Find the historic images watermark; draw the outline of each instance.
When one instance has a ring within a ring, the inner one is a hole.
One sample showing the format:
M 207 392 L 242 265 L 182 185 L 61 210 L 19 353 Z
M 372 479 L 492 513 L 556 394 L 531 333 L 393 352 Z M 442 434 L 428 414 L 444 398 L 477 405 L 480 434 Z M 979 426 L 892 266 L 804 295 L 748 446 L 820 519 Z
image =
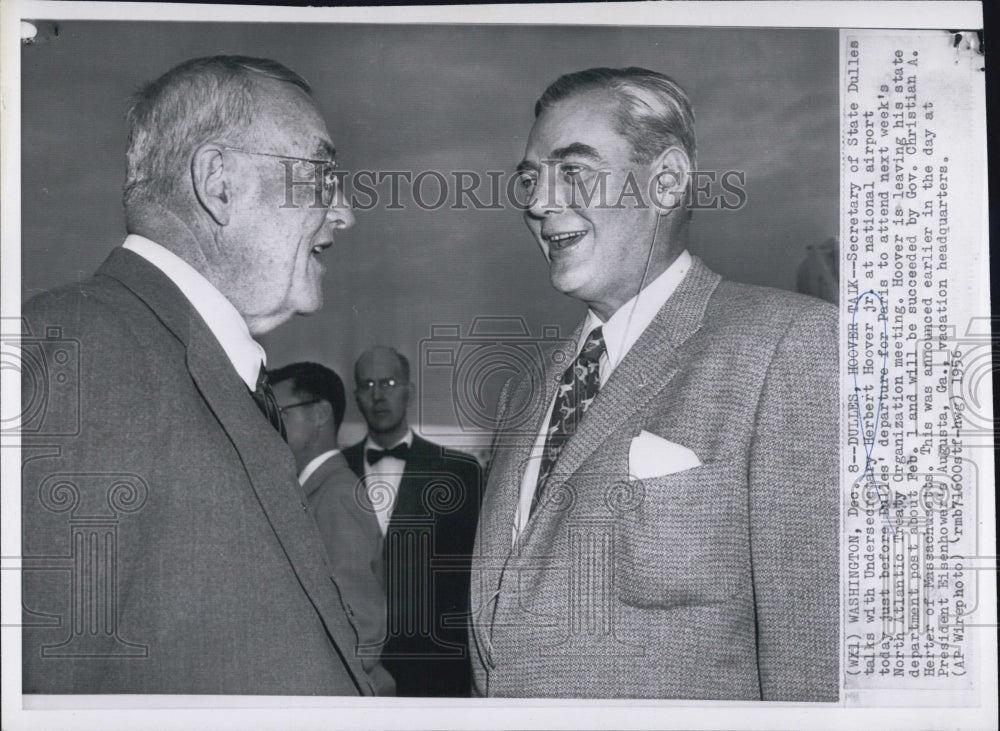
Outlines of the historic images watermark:
M 412 205 L 421 210 L 503 210 L 509 208 L 524 211 L 536 206 L 545 207 L 560 205 L 583 208 L 637 209 L 653 207 L 664 211 L 676 208 L 685 203 L 688 210 L 739 210 L 748 203 L 745 170 L 695 170 L 688 173 L 686 181 L 679 180 L 677 173 L 668 170 L 645 181 L 630 170 L 621 181 L 612 181 L 612 171 L 605 169 L 593 170 L 584 175 L 547 165 L 543 178 L 544 185 L 539 185 L 539 173 L 535 171 L 416 170 L 340 170 L 334 161 L 324 164 L 289 159 L 277 161 L 284 177 L 284 197 L 280 208 L 311 208 L 344 207 L 364 211 L 382 207 L 386 210 L 404 210 Z M 683 183 L 684 194 L 674 192 Z

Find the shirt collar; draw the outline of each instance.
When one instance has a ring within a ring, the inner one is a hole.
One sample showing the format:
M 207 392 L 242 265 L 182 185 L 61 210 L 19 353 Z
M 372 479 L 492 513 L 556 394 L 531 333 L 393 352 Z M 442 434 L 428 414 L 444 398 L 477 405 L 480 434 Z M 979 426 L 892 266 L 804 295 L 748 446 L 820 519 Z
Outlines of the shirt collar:
M 161 245 L 139 235 L 129 234 L 121 247 L 140 256 L 157 268 L 177 286 L 202 318 L 221 346 L 239 375 L 251 391 L 255 390 L 261 366 L 266 364 L 266 354 L 262 346 L 253 339 L 244 319 L 228 299 L 210 282 L 187 262 Z
M 412 428 L 408 428 L 406 434 L 400 439 L 388 447 L 387 449 L 391 449 L 401 444 L 405 444 L 411 448 L 414 437 L 414 434 Z M 382 450 L 385 449 L 373 441 L 370 435 L 366 439 L 364 450 L 366 452 L 370 449 Z
M 300 484 L 304 485 L 312 474 L 326 461 L 340 452 L 340 449 L 333 449 L 322 453 L 313 458 L 305 467 L 300 474 L 298 478 Z
M 603 322 L 592 310 L 588 311 L 578 347 L 579 352 L 592 329 L 601 325 L 611 369 L 616 368 L 653 319 L 677 288 L 691 267 L 692 257 L 688 251 L 684 249 L 671 265 L 639 293 L 621 306 L 607 321 Z

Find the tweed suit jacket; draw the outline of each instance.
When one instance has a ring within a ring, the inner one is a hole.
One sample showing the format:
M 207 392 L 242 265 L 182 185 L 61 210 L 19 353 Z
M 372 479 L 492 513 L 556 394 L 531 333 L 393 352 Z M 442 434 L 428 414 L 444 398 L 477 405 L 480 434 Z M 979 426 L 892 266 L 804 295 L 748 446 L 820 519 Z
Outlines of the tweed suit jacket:
M 382 662 L 395 679 L 399 696 L 446 697 L 468 697 L 471 693 L 471 668 L 467 629 L 470 561 L 481 500 L 482 476 L 480 465 L 472 456 L 454 452 L 414 435 L 386 535 L 385 557 L 388 621 Z M 347 461 L 360 477 L 364 475 L 364 441 L 343 450 Z
M 24 305 L 23 314 L 32 337 L 54 342 L 70 352 L 70 369 L 50 345 L 50 368 L 61 367 L 76 383 L 51 381 L 45 424 L 76 424 L 74 430 L 38 428 L 23 440 L 22 487 L 24 576 L 23 685 L 25 693 L 373 694 L 372 684 L 355 652 L 357 638 L 324 555 L 323 544 L 298 481 L 291 451 L 261 413 L 215 337 L 178 288 L 159 270 L 132 252 L 116 249 L 90 280 L 40 295 Z
M 359 478 L 350 468 L 342 453 L 336 453 L 326 459 L 307 479 L 303 488 L 321 534 L 334 577 L 340 590 L 348 613 L 358 631 L 358 654 L 375 683 L 378 696 L 395 694 L 395 683 L 379 662 L 385 632 L 386 608 L 382 562 L 383 537 L 372 505 Z
M 834 701 L 838 696 L 838 642 L 837 319 L 832 305 L 798 295 L 723 281 L 695 257 L 689 273 L 613 372 L 566 443 L 539 503 L 512 550 L 512 528 L 522 475 L 545 411 L 519 433 L 510 427 L 509 404 L 551 403 L 563 368 L 575 357 L 575 337 L 549 363 L 541 394 L 531 393 L 531 378 L 514 378 L 503 391 L 473 563 L 471 603 L 475 692 L 486 696 Z M 695 451 L 702 465 L 657 477 L 631 479 L 629 444 L 643 430 Z

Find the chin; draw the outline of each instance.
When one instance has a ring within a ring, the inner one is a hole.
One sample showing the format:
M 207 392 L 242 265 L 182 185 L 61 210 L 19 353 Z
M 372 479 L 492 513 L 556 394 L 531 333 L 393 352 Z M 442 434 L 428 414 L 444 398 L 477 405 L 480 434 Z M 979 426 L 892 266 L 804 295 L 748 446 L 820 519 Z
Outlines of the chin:
M 321 289 L 312 296 L 303 299 L 299 303 L 295 311 L 299 314 L 310 314 L 318 311 L 323 307 L 324 299 Z
M 569 296 L 579 298 L 580 291 L 586 287 L 589 281 L 585 272 L 557 272 L 552 270 L 550 280 L 553 287 L 560 292 Z

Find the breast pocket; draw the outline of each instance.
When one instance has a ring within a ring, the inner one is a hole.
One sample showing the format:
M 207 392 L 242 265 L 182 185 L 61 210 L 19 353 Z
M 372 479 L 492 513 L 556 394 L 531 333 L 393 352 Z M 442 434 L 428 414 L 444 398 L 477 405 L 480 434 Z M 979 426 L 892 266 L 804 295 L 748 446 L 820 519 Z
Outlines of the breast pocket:
M 672 607 L 723 602 L 748 597 L 751 591 L 745 466 L 738 462 L 712 462 L 683 472 L 642 480 L 638 486 L 641 496 L 634 508 L 616 517 L 616 546 L 615 571 L 617 594 L 622 601 L 638 607 Z

